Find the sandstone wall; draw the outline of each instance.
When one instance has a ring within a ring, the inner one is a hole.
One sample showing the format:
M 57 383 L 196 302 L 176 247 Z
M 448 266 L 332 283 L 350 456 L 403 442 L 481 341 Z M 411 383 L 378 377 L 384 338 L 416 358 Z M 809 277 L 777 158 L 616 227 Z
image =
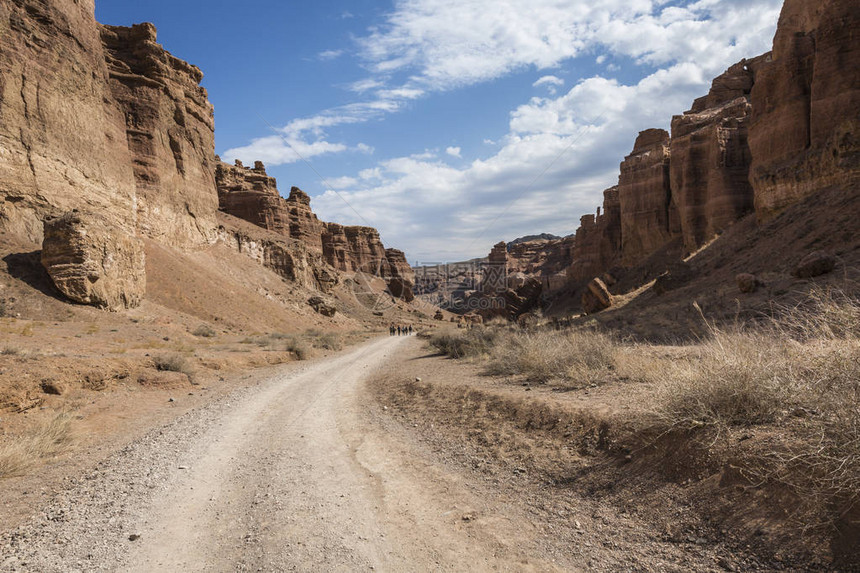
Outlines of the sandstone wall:
M 677 213 L 671 200 L 670 177 L 670 156 L 669 133 L 661 129 L 652 129 L 639 133 L 632 152 L 621 165 L 618 189 L 621 227 L 621 246 L 624 264 L 633 264 L 670 240 L 677 231 Z
M 43 218 L 80 208 L 101 214 L 114 226 L 133 233 L 136 225 L 134 215 L 135 185 L 130 154 L 126 142 L 124 114 L 114 99 L 108 81 L 108 73 L 92 0 L 70 1 L 9 0 L 0 3 L 0 228 L 30 242 L 41 243 Z
M 714 81 L 709 95 L 695 101 L 691 110 L 673 118 L 672 125 L 670 172 L 669 180 L 673 202 L 677 207 L 685 246 L 688 251 L 694 251 L 735 221 L 752 211 L 754 203 L 753 189 L 749 182 L 749 170 L 752 158 L 748 142 L 748 126 L 752 108 L 750 94 L 755 82 L 755 74 L 768 56 L 763 56 L 750 60 L 745 60 L 731 67 Z
M 588 281 L 616 265 L 620 261 L 622 242 L 622 225 L 620 195 L 618 186 L 604 191 L 603 212 L 598 211 L 597 215 L 586 215 L 581 218 L 581 225 L 576 233 L 573 251 L 573 260 L 568 273 L 568 279 L 575 281 Z
M 214 113 L 205 89 L 199 85 L 204 75 L 198 68 L 174 57 L 157 43 L 155 26 L 149 23 L 127 27 L 102 26 L 101 31 L 109 73 L 111 90 L 125 117 L 127 139 L 133 162 L 137 193 L 138 224 L 142 233 L 169 245 L 186 246 L 213 241 L 215 236 L 215 214 L 218 208 L 218 199 L 215 188 L 214 135 Z
M 216 181 L 218 192 L 220 210 L 258 226 L 285 236 L 290 236 L 290 220 L 286 200 L 280 196 L 275 178 L 268 176 L 262 163 L 258 161 L 253 169 L 246 168 L 237 160 L 235 167 L 219 161 L 216 167 Z
M 760 219 L 767 219 L 786 207 L 826 187 L 842 186 L 856 190 L 860 176 L 860 115 L 860 74 L 856 73 L 860 65 L 860 11 L 855 0 L 786 0 L 782 10 L 771 59 L 760 69 L 752 94 L 753 111 L 749 137 L 752 159 L 751 183 L 755 191 L 755 208 Z

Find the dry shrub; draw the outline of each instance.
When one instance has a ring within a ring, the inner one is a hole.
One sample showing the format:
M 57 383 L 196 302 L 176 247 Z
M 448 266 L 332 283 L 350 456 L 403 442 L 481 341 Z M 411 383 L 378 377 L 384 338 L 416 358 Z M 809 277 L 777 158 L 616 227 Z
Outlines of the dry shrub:
M 296 337 L 285 339 L 284 349 L 296 356 L 297 360 L 302 361 L 307 360 L 313 357 L 313 349 L 307 342 Z
M 22 475 L 41 460 L 49 458 L 63 452 L 72 441 L 71 424 L 72 417 L 65 413 L 61 413 L 27 434 L 7 443 L 0 445 L 0 478 Z
M 657 386 L 655 427 L 659 430 L 708 427 L 718 431 L 727 427 L 772 424 L 791 429 L 791 437 L 779 447 L 746 461 L 751 474 L 763 481 L 773 481 L 790 486 L 797 494 L 804 508 L 805 526 L 831 525 L 845 519 L 847 515 L 860 515 L 860 329 L 860 300 L 837 291 L 819 291 L 801 304 L 782 311 L 766 325 L 747 329 L 720 330 L 711 325 L 711 338 L 701 343 L 694 354 L 686 359 L 666 363 L 654 381 Z M 814 512 L 824 516 L 824 522 L 809 523 L 808 516 Z M 787 424 L 792 417 L 803 419 L 803 424 Z
M 589 384 L 598 380 L 614 367 L 616 345 L 610 337 L 602 333 L 593 331 L 547 331 L 531 332 L 511 331 L 502 338 L 502 343 L 494 346 L 488 365 L 488 373 L 496 375 L 525 375 L 530 381 L 543 382 L 554 380 L 561 380 Z
M 209 325 L 204 323 L 198 326 L 192 333 L 194 336 L 206 338 L 212 338 L 216 336 L 217 332 Z
M 186 374 L 189 378 L 193 379 L 194 370 L 186 357 L 177 353 L 157 355 L 152 358 L 156 369 L 160 371 L 168 371 Z
M 323 334 L 317 335 L 313 343 L 314 347 L 328 350 L 339 351 L 343 349 L 344 345 L 341 336 L 335 333 L 325 333 Z
M 703 342 L 694 355 L 685 360 L 666 364 L 664 369 L 655 374 L 663 379 L 657 390 L 657 417 L 669 427 L 687 426 L 692 427 L 708 425 L 727 426 L 759 424 L 773 421 L 796 398 L 804 383 L 793 367 L 797 350 L 783 342 L 751 333 L 715 331 L 711 339 Z

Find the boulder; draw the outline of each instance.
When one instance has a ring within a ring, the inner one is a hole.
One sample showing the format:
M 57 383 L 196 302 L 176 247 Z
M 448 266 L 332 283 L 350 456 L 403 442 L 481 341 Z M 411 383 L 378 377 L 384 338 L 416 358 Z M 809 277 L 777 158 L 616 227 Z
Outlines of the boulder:
M 613 297 L 604 282 L 599 278 L 595 278 L 589 282 L 583 295 L 581 300 L 583 311 L 587 314 L 594 314 L 609 308 L 613 305 Z
M 795 268 L 792 274 L 798 278 L 811 278 L 823 275 L 832 272 L 836 266 L 836 259 L 831 255 L 822 251 L 816 251 L 811 253 L 802 259 Z
M 337 309 L 332 305 L 327 302 L 321 297 L 312 297 L 308 300 L 308 304 L 318 313 L 329 318 L 335 316 Z
M 113 311 L 138 307 L 143 299 L 146 286 L 144 245 L 139 238 L 109 226 L 97 217 L 73 211 L 59 218 L 46 222 L 41 257 L 41 261 L 58 290 L 64 295 L 75 302 Z

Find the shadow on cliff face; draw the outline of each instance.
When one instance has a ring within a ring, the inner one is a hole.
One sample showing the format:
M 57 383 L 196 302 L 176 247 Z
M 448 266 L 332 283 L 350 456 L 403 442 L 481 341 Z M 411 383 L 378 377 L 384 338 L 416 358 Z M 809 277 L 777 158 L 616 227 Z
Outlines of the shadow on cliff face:
M 45 295 L 63 302 L 69 302 L 56 289 L 49 275 L 42 265 L 40 260 L 41 250 L 25 253 L 12 253 L 7 255 L 2 259 L 6 264 L 7 271 L 10 276 L 21 281 Z

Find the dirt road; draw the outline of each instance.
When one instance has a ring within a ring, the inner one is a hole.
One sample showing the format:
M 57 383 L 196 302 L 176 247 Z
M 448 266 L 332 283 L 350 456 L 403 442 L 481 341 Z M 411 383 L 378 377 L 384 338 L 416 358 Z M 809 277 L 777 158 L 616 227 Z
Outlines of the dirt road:
M 0 537 L 0 571 L 275 571 L 554 570 L 553 558 L 536 558 L 529 528 L 508 510 L 474 524 L 475 515 L 486 512 L 487 500 L 415 442 L 382 427 L 362 402 L 361 381 L 413 338 L 382 338 L 343 354 L 311 364 L 191 412 L 113 456 L 94 473 L 76 482 L 30 523 Z

